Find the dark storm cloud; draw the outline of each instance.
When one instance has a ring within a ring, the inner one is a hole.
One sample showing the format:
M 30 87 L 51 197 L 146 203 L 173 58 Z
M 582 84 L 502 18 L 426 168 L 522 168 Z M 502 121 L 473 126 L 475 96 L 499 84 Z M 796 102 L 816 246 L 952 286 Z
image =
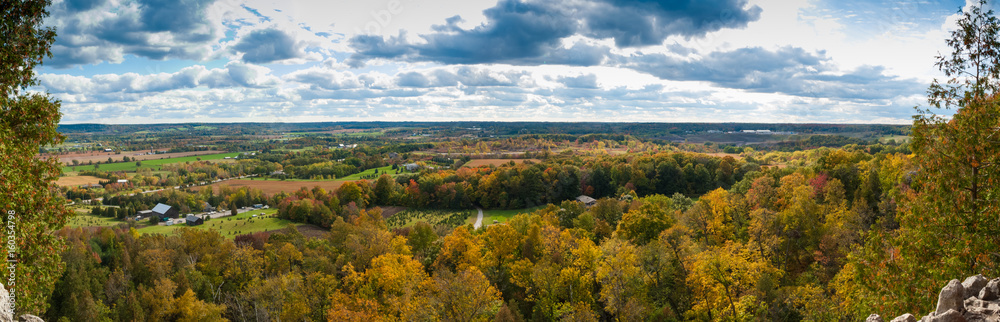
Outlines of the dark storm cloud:
M 235 51 L 243 53 L 242 60 L 245 62 L 259 64 L 294 58 L 299 58 L 305 56 L 302 45 L 296 43 L 295 39 L 290 35 L 282 31 L 274 29 L 264 29 L 262 30 L 255 30 L 240 39 L 238 43 L 231 47 Z
M 557 64 L 588 66 L 599 64 L 606 55 L 606 48 L 590 46 L 583 47 L 575 46 L 568 51 L 562 47 L 562 40 L 575 34 L 604 39 L 613 38 L 617 46 L 624 47 L 661 44 L 666 37 L 674 35 L 694 37 L 725 28 L 741 28 L 751 21 L 758 19 L 761 9 L 756 6 L 746 8 L 745 0 L 677 1 L 660 1 L 612 0 L 583 3 L 564 1 L 535 1 L 501 0 L 497 5 L 484 11 L 486 23 L 471 29 L 463 29 L 457 26 L 460 16 L 446 19 L 446 24 L 434 27 L 435 33 L 420 35 L 426 43 L 414 44 L 406 42 L 402 36 L 385 38 L 371 35 L 358 35 L 351 39 L 351 46 L 359 52 L 353 57 L 356 62 L 371 58 L 389 58 L 416 61 L 433 61 L 450 64 L 503 63 L 526 65 Z
M 921 84 L 913 80 L 900 78 L 884 74 L 884 68 L 867 66 L 845 73 L 840 73 L 831 67 L 830 59 L 822 53 L 809 53 L 800 48 L 786 47 L 774 51 L 756 47 L 710 53 L 701 59 L 685 60 L 662 54 L 640 55 L 616 58 L 620 66 L 652 75 L 665 80 L 684 81 L 707 81 L 722 87 L 748 90 L 756 92 L 779 93 L 810 97 L 825 97 L 847 99 L 885 99 L 919 92 Z

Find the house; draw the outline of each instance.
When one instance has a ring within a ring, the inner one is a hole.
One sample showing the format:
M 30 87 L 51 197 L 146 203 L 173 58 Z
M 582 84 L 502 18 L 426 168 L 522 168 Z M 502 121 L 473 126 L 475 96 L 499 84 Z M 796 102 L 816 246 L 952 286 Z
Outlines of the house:
M 392 159 L 396 159 L 399 158 L 399 154 L 395 152 L 391 152 L 387 154 L 388 158 Z
M 196 216 L 192 214 L 188 214 L 186 217 L 186 224 L 190 226 L 193 226 L 200 225 L 204 223 L 204 219 L 200 217 Z
M 179 215 L 177 209 L 168 205 L 160 203 L 155 206 L 152 210 L 153 214 L 161 218 L 161 219 L 168 218 L 177 218 Z
M 581 195 L 576 198 L 576 200 L 581 202 L 585 204 L 588 208 L 596 204 L 596 199 L 593 198 L 585 195 Z
M 415 163 L 407 163 L 409 164 L 404 164 L 403 167 L 408 171 L 415 171 L 419 169 L 421 167 Z
M 211 206 L 208 202 L 205 202 L 204 205 L 204 212 L 211 212 L 216 211 L 216 207 Z
M 117 183 L 128 183 L 128 180 L 126 179 L 119 179 L 118 178 Z

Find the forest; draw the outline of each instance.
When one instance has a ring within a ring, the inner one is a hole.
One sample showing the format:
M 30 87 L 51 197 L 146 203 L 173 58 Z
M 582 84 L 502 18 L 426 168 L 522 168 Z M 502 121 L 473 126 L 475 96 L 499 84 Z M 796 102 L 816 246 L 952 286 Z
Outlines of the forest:
M 0 130 L 13 143 L 0 144 L 4 226 L 17 228 L 17 282 L 5 286 L 16 291 L 16 313 L 35 314 L 48 321 L 859 321 L 875 312 L 884 316 L 926 312 L 947 280 L 977 274 L 1000 277 L 1000 139 L 1000 39 L 1000 24 L 990 11 L 966 11 L 950 41 L 951 55 L 938 57 L 938 66 L 950 79 L 930 85 L 928 101 L 935 110 L 918 110 L 912 126 L 812 124 L 393 122 L 106 125 L 59 125 L 58 101 L 10 90 L 27 86 L 44 50 L 26 55 L 27 68 L 1 71 L 5 107 Z M 187 219 L 136 216 L 161 205 L 177 208 Z M 46 51 L 55 31 L 40 30 L 11 39 L 39 42 Z M 484 209 L 504 221 L 480 221 Z M 185 155 L 196 150 L 233 153 Z

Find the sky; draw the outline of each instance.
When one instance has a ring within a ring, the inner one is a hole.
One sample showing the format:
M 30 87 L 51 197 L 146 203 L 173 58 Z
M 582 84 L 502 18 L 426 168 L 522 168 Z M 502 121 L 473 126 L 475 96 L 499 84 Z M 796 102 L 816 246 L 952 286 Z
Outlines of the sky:
M 51 57 L 35 70 L 40 84 L 32 89 L 47 92 L 62 102 L 62 124 L 103 123 L 418 121 L 685 122 L 836 123 L 912 123 L 915 106 L 926 106 L 926 89 L 933 79 L 944 77 L 934 66 L 936 54 L 949 52 L 945 44 L 965 1 L 741 0 L 472 0 L 450 1 L 415 0 L 313 1 L 147 0 L 53 0 L 45 24 L 58 30 Z

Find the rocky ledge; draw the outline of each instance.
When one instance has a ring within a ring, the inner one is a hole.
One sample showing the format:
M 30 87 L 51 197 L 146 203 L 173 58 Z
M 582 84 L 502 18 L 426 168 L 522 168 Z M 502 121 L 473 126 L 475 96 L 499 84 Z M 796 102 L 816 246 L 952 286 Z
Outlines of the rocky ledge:
M 957 279 L 949 281 L 939 294 L 936 309 L 918 320 L 922 322 L 1000 322 L 1000 278 L 989 280 L 981 275 L 967 277 L 962 283 Z M 889 322 L 914 322 L 918 321 L 914 315 L 907 313 L 893 319 Z M 865 322 L 885 322 L 878 314 L 871 314 Z

